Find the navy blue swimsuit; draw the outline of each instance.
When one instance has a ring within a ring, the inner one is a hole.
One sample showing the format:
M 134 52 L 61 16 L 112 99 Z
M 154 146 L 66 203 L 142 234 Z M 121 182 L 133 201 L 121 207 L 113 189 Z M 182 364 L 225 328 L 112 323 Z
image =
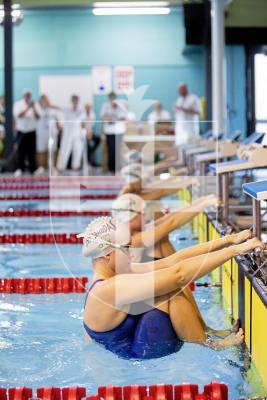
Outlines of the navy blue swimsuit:
M 92 330 L 84 323 L 84 327 L 89 336 L 97 342 L 101 344 L 107 349 L 115 353 L 119 356 L 125 358 L 133 358 L 144 359 L 159 358 L 178 351 L 182 347 L 183 343 L 180 339 L 178 339 L 172 325 L 168 314 L 156 308 L 142 314 L 136 315 L 128 314 L 122 323 L 115 328 L 111 330 L 103 332 L 97 332 Z M 88 291 L 87 296 L 96 283 L 103 280 L 99 279 L 92 284 Z

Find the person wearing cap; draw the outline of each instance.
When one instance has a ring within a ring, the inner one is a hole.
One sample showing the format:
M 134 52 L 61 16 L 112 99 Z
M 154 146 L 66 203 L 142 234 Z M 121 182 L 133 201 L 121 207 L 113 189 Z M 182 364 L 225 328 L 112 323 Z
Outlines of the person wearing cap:
M 200 99 L 194 94 L 189 92 L 188 86 L 184 83 L 180 83 L 177 89 L 179 96 L 176 102 L 175 109 L 175 116 L 176 120 L 175 129 L 175 138 L 176 145 L 180 145 L 189 143 L 193 143 L 199 136 L 199 117 L 202 111 Z
M 143 164 L 135 163 L 126 166 L 121 169 L 121 175 L 125 178 L 126 182 L 125 186 L 121 189 L 120 195 L 127 193 L 135 193 L 141 196 L 145 200 L 158 200 L 163 197 L 167 196 L 187 187 L 193 184 L 198 184 L 198 180 L 194 177 L 182 178 L 171 176 L 167 179 L 163 181 L 159 179 L 149 180 L 148 179 L 150 172 L 148 169 L 144 168 Z
M 170 254 L 169 249 L 170 244 L 168 238 L 169 233 L 179 228 L 190 221 L 201 212 L 212 206 L 216 206 L 218 202 L 218 198 L 213 195 L 202 197 L 185 206 L 179 208 L 174 212 L 169 213 L 163 216 L 162 215 L 154 222 L 156 215 L 151 215 L 149 208 L 151 202 L 145 201 L 139 196 L 135 194 L 129 193 L 117 198 L 112 204 L 111 213 L 114 219 L 119 222 L 129 224 L 129 228 L 131 236 L 131 240 L 134 248 L 141 248 L 141 254 L 142 258 L 139 257 L 139 261 L 145 262 L 162 258 L 175 252 L 172 246 Z M 155 206 L 153 211 L 160 212 L 160 202 L 153 202 Z M 165 249 L 166 245 L 168 250 Z M 145 248 L 143 247 L 145 243 Z
M 126 152 L 123 157 L 123 161 L 125 165 L 125 166 L 131 164 L 141 164 L 143 160 L 143 153 L 137 150 L 138 149 L 133 149 Z
M 121 357 L 130 358 L 157 358 L 179 351 L 185 341 L 205 345 L 217 350 L 240 344 L 244 339 L 243 330 L 239 329 L 237 333 L 223 339 L 215 340 L 209 339 L 204 327 L 195 312 L 194 308 L 183 293 L 182 289 L 191 282 L 206 275 L 236 255 L 243 255 L 257 247 L 264 248 L 263 243 L 256 238 L 250 239 L 238 237 L 241 244 L 235 244 L 227 237 L 214 242 L 201 245 L 174 254 L 162 260 L 143 264 L 132 264 L 131 259 L 129 230 L 109 217 L 102 217 L 91 222 L 83 233 L 77 236 L 84 238 L 83 255 L 93 257 L 92 265 L 94 272 L 92 283 L 87 292 L 84 313 L 84 328 L 89 337 Z
M 39 114 L 37 110 L 35 102 L 32 99 L 32 92 L 28 89 L 24 89 L 22 94 L 23 98 L 21 100 L 14 102 L 13 112 L 17 134 L 18 152 L 18 168 L 15 172 L 15 176 L 20 176 L 24 172 L 26 167 L 25 163 L 28 158 L 29 168 L 31 173 L 34 173 L 36 169 L 36 134 L 37 122 L 39 118 Z

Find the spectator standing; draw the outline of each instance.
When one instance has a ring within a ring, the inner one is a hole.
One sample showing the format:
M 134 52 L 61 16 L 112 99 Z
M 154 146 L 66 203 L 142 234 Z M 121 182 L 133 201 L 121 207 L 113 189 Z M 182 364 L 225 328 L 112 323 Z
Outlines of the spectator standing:
M 57 111 L 59 108 L 51 105 L 47 96 L 45 95 L 41 95 L 39 101 L 36 106 L 39 116 L 37 124 L 37 138 L 37 146 L 36 144 L 37 152 L 37 163 L 38 165 L 37 174 L 42 173 L 48 166 L 48 153 L 49 147 L 52 151 L 56 146 L 56 136 L 58 124 L 58 120 Z
M 26 167 L 25 161 L 28 160 L 30 173 L 34 173 L 36 169 L 36 133 L 37 123 L 39 116 L 36 106 L 36 104 L 33 100 L 31 91 L 28 89 L 24 89 L 22 95 L 22 99 L 18 101 L 14 104 L 13 112 L 15 120 L 15 125 L 17 133 L 18 149 L 18 168 L 15 172 L 15 176 L 20 176 L 24 172 Z
M 84 115 L 84 121 L 82 122 L 82 126 L 85 130 L 85 134 L 87 142 L 87 153 L 88 163 L 92 166 L 98 166 L 94 159 L 95 152 L 100 142 L 100 137 L 96 135 L 95 130 L 95 125 L 96 117 L 95 113 L 92 109 L 92 105 L 90 103 L 86 103 L 84 107 L 85 108 Z
M 181 82 L 178 87 L 178 92 L 179 96 L 176 103 L 175 110 L 176 122 L 175 127 L 176 145 L 187 144 L 185 143 L 194 142 L 199 136 L 199 116 L 201 112 L 201 103 L 199 98 L 194 94 L 190 93 L 186 84 Z
M 70 156 L 71 156 L 71 168 L 74 170 L 79 170 L 81 167 L 82 157 L 84 149 L 85 143 L 85 137 L 83 134 L 82 126 L 82 122 L 84 118 L 84 114 L 83 110 L 79 107 L 79 98 L 76 94 L 71 97 L 71 107 L 67 109 L 63 110 L 62 133 L 61 141 L 60 146 L 57 163 L 57 168 L 60 172 L 66 170 Z
M 110 93 L 108 102 L 104 103 L 101 112 L 101 116 L 103 123 L 103 132 L 106 138 L 107 143 L 108 155 L 108 168 L 110 173 L 115 173 L 116 169 L 120 169 L 120 163 L 121 153 L 122 137 L 126 130 L 125 121 L 127 118 L 125 111 L 114 102 L 117 98 L 116 94 L 113 92 Z M 116 160 L 118 165 L 116 167 Z M 117 161 L 116 159 L 117 154 Z
M 158 122 L 169 122 L 171 119 L 170 111 L 169 113 L 167 110 L 164 110 L 160 101 L 157 101 L 154 106 L 154 111 L 151 112 L 148 116 L 148 121 L 151 133 L 155 133 L 155 124 Z

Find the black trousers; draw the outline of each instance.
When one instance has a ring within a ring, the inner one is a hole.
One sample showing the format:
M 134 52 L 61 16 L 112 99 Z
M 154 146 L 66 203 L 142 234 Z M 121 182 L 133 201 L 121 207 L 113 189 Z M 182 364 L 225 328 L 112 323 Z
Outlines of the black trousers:
M 120 169 L 121 157 L 122 134 L 118 134 L 114 135 L 113 134 L 109 134 L 107 135 L 106 136 L 107 140 L 108 154 L 108 168 L 110 172 L 116 172 L 116 168 L 118 170 Z
M 31 173 L 33 173 L 36 169 L 36 162 L 35 158 L 36 156 L 36 132 L 34 131 L 29 132 L 25 133 L 19 131 L 17 132 L 18 136 L 18 168 L 22 170 L 23 171 L 25 171 L 25 163 L 26 159 L 28 159 L 29 167 Z
M 88 158 L 88 162 L 91 164 L 95 164 L 95 161 L 94 156 L 95 152 L 100 143 L 100 136 L 93 135 L 92 139 L 87 141 L 87 146 L 88 152 L 87 150 Z

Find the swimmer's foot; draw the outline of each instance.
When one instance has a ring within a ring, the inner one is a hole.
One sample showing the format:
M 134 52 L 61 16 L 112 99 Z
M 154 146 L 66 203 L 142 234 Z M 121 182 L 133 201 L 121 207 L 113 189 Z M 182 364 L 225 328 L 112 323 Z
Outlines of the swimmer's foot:
M 227 338 L 220 340 L 210 340 L 208 339 L 205 344 L 209 347 L 215 350 L 222 350 L 230 347 L 239 345 L 244 342 L 244 333 L 242 328 L 240 328 L 236 334 Z
M 230 329 L 216 330 L 210 327 L 206 326 L 205 332 L 209 335 L 217 337 L 223 339 L 227 337 L 233 333 L 237 333 L 241 325 L 240 319 L 237 319 L 234 323 Z

